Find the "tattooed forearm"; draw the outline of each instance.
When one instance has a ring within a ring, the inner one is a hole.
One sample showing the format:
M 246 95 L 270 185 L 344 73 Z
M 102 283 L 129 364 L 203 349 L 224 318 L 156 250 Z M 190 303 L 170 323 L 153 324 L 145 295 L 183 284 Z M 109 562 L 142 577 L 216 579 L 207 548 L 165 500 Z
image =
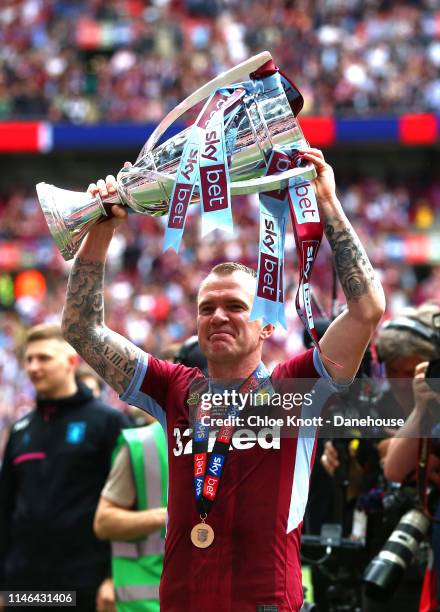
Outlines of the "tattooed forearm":
M 366 253 L 354 231 L 349 224 L 342 222 L 337 218 L 327 218 L 324 222 L 324 230 L 333 252 L 334 264 L 345 295 L 348 302 L 353 301 L 357 301 L 363 296 L 377 288 L 377 281 L 373 269 Z
M 136 346 L 104 325 L 104 305 L 103 298 L 104 264 L 84 261 L 77 257 L 71 271 L 68 284 L 62 324 L 64 337 L 101 377 L 120 394 L 125 390 L 134 374 L 140 351 Z

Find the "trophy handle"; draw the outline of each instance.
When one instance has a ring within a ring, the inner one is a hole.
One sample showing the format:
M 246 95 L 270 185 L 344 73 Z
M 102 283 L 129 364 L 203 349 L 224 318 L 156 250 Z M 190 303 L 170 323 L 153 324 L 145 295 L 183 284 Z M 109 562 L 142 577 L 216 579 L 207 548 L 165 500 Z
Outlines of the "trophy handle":
M 244 195 L 254 193 L 277 191 L 287 188 L 293 182 L 293 184 L 316 179 L 316 171 L 313 164 L 308 164 L 308 166 L 296 168 L 292 168 L 279 174 L 263 176 L 258 178 L 241 181 L 231 181 L 231 195 Z
M 309 164 L 305 167 L 291 168 L 281 173 L 273 175 L 269 175 L 242 181 L 231 181 L 230 186 L 230 190 L 231 196 L 263 192 L 278 191 L 287 188 L 291 182 L 297 183 L 301 181 L 312 180 L 316 177 L 316 171 L 313 164 Z M 176 174 L 168 174 L 157 171 L 149 171 L 149 176 L 157 180 L 161 185 L 167 197 L 170 197 L 175 183 Z M 136 208 L 131 201 L 129 205 L 138 212 L 143 213 L 144 210 Z M 142 175 L 142 169 L 138 172 Z
M 143 149 L 143 154 L 148 153 L 155 145 L 171 124 L 175 122 L 180 116 L 186 112 L 196 104 L 207 98 L 208 96 L 219 88 L 224 87 L 238 81 L 244 80 L 249 78 L 249 74 L 255 71 L 264 64 L 272 59 L 270 52 L 264 51 L 239 64 L 233 68 L 220 74 L 200 88 L 176 106 L 159 124 L 148 139 Z

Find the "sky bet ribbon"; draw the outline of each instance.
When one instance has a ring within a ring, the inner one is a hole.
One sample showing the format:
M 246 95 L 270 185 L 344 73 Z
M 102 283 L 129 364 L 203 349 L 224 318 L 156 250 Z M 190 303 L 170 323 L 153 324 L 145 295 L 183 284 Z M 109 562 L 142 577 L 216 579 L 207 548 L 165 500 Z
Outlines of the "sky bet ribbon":
M 287 214 L 289 207 L 295 238 L 299 267 L 299 283 L 295 302 L 297 313 L 311 337 L 315 346 L 319 349 L 317 334 L 314 325 L 311 303 L 311 273 L 322 238 L 323 228 L 313 188 L 310 182 L 300 178 L 293 182 L 289 188 L 260 194 L 260 236 L 257 284 L 253 307 L 250 316 L 251 320 L 262 318 L 265 323 L 271 323 L 275 325 L 279 322 L 286 328 L 283 289 L 283 268 L 285 233 Z M 293 153 L 274 150 L 269 161 L 267 174 L 279 173 L 294 165 Z M 301 292 L 303 308 L 299 298 Z
M 313 267 L 323 235 L 323 225 L 320 219 L 319 211 L 313 187 L 309 181 L 301 180 L 289 188 L 288 196 L 292 223 L 294 231 L 299 267 L 299 282 L 295 302 L 297 312 L 317 349 L 320 350 L 317 333 L 314 325 L 311 302 L 311 276 Z M 302 294 L 303 308 L 300 304 L 300 291 Z
M 179 248 L 185 227 L 188 205 L 190 204 L 194 189 L 200 178 L 199 164 L 201 154 L 207 155 L 208 159 L 213 159 L 215 155 L 217 142 L 204 144 L 207 137 L 207 128 L 211 120 L 222 121 L 221 125 L 216 125 L 215 129 L 220 135 L 221 160 L 226 159 L 224 125 L 225 121 L 229 121 L 239 111 L 239 104 L 246 90 L 238 86 L 238 88 L 217 90 L 207 101 L 191 130 L 183 151 L 170 200 L 168 219 L 165 233 L 163 251 L 172 248 L 177 252 Z M 212 180 L 212 186 L 208 183 L 208 196 L 210 187 L 212 193 L 220 192 L 215 180 L 216 175 L 223 184 L 223 179 L 226 178 L 225 188 L 228 193 L 229 171 L 226 163 L 226 170 L 222 173 L 217 174 L 215 168 L 209 176 Z
M 245 93 L 245 88 L 237 88 L 219 108 L 209 120 L 202 134 L 200 145 L 199 168 L 200 180 L 199 178 L 202 223 L 202 237 L 213 230 L 219 229 L 233 233 L 233 226 L 229 183 L 230 182 L 225 131 L 225 119 L 230 120 L 232 115 L 238 112 L 240 102 Z M 228 111 L 228 118 L 224 117 Z
M 235 429 L 235 426 L 222 426 L 217 434 L 212 451 L 208 460 L 209 430 L 209 423 L 211 416 L 211 406 L 203 406 L 200 399 L 196 408 L 194 424 L 193 444 L 194 490 L 197 510 L 201 515 L 209 513 L 217 495 L 222 473 L 224 469 L 229 450 L 230 442 Z M 270 374 L 264 364 L 261 362 L 250 376 L 240 386 L 239 393 L 254 393 L 262 387 L 267 387 Z M 230 405 L 224 418 L 237 416 L 240 410 L 238 406 Z
M 285 233 L 289 209 L 286 189 L 282 190 L 260 193 L 260 226 L 259 255 L 256 292 L 250 317 L 251 321 L 262 317 L 265 324 L 270 323 L 274 325 L 281 323 L 287 330 L 284 308 L 283 281 L 283 268 Z M 269 160 L 267 175 L 279 173 L 291 168 L 291 158 L 285 153 L 274 149 Z

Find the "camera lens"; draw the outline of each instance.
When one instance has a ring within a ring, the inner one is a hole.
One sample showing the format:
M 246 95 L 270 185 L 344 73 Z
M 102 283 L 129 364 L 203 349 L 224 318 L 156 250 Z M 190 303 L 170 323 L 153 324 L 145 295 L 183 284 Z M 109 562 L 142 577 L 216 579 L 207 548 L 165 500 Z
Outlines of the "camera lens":
M 362 580 L 366 585 L 367 596 L 379 601 L 387 601 L 391 596 L 398 585 L 406 569 L 410 565 L 419 544 L 425 536 L 429 527 L 429 522 L 422 512 L 413 509 L 406 513 L 401 519 L 381 551 L 370 563 L 366 569 Z

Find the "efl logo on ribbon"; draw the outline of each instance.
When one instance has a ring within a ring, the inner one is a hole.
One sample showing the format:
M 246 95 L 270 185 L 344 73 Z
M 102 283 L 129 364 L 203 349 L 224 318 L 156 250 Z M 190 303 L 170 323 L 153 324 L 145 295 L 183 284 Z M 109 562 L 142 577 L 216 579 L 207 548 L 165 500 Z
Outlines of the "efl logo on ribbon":
M 303 283 L 303 300 L 309 329 L 314 329 L 314 324 L 311 301 L 311 288 L 309 282 L 311 275 L 314 262 L 317 255 L 320 244 L 320 242 L 316 240 L 305 240 L 301 242 L 304 269 L 303 275 L 307 282 Z
M 270 159 L 267 171 L 267 175 L 279 174 L 288 170 L 292 167 L 292 163 L 290 158 L 285 154 L 275 150 L 272 155 Z M 286 199 L 287 193 L 287 188 L 282 189 L 274 191 L 267 192 L 263 195 L 281 201 Z
M 303 294 L 304 306 L 306 313 L 309 329 L 314 329 L 314 323 L 312 311 L 311 300 L 311 289 L 309 283 L 304 283 L 303 288 Z
M 229 443 L 230 440 L 234 432 L 234 428 L 233 427 L 229 427 L 223 426 L 217 438 L 218 442 L 225 443 Z M 231 409 L 229 415 L 233 414 Z
M 197 120 L 195 125 L 200 128 L 205 129 L 210 121 L 213 117 L 217 111 L 219 111 L 225 102 L 228 98 L 228 96 L 221 93 L 218 90 L 213 97 L 208 101 Z

